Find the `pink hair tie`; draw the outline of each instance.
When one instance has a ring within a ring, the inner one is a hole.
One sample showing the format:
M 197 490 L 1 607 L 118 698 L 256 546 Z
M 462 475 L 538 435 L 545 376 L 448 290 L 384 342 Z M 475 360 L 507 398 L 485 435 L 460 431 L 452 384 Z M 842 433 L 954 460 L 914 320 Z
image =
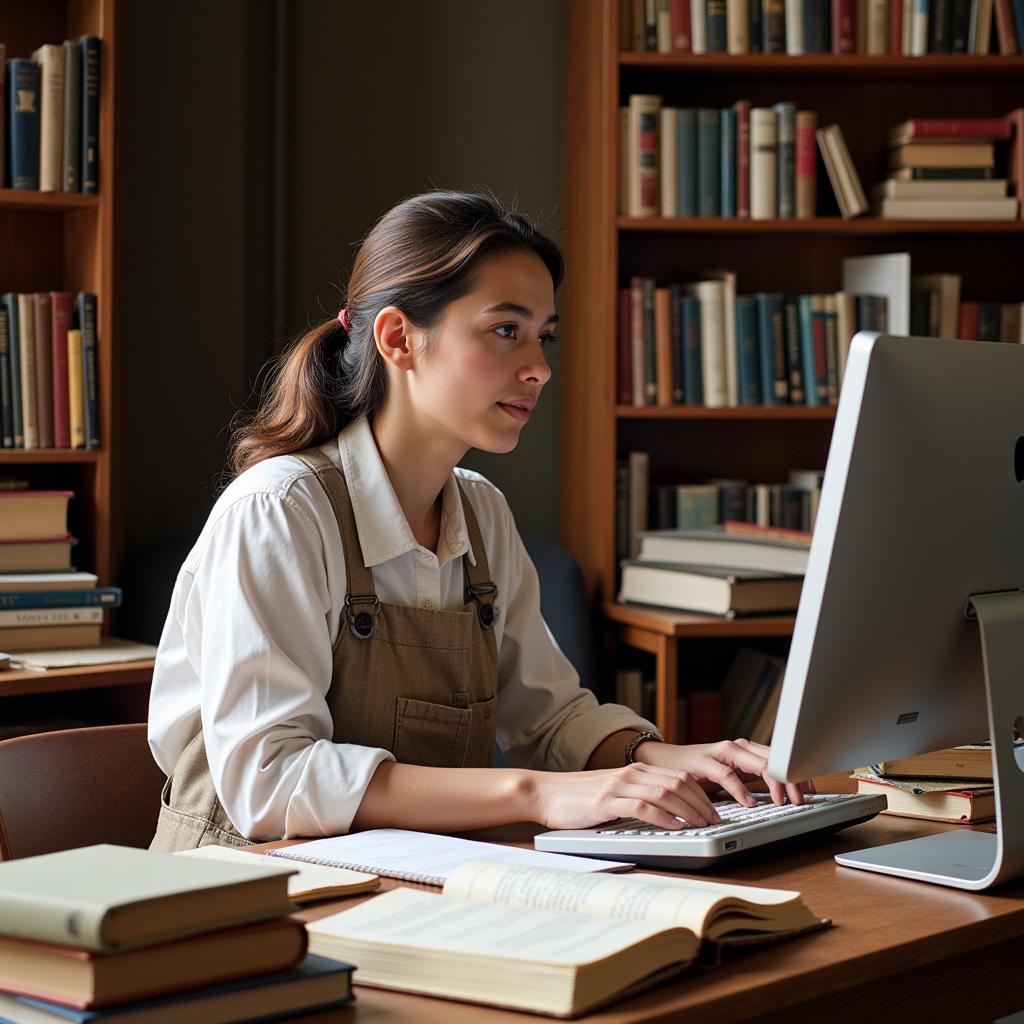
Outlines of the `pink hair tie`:
M 346 308 L 342 308 L 339 312 L 338 319 L 347 333 L 350 329 L 350 325 L 347 310 Z

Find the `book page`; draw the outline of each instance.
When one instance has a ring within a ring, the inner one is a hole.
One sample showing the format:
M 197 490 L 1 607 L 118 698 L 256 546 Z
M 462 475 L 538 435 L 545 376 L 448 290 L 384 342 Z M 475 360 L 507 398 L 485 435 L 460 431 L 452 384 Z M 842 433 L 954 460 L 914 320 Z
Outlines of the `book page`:
M 444 896 L 531 907 L 609 918 L 639 920 L 686 927 L 701 935 L 710 916 L 725 901 L 761 905 L 750 907 L 756 917 L 770 917 L 772 907 L 799 899 L 799 894 L 791 891 L 762 889 L 686 879 L 668 878 L 641 873 L 621 877 L 593 874 L 580 874 L 484 861 L 472 861 L 454 871 L 444 888 Z
M 665 930 L 664 926 L 631 920 L 613 921 L 551 910 L 474 902 L 402 887 L 371 899 L 354 908 L 309 923 L 310 949 L 316 953 L 319 938 L 332 936 L 422 948 L 426 950 L 567 965 L 576 965 L 601 960 Z M 686 944 L 679 961 L 691 959 L 697 941 L 685 931 L 679 931 L 680 940 Z

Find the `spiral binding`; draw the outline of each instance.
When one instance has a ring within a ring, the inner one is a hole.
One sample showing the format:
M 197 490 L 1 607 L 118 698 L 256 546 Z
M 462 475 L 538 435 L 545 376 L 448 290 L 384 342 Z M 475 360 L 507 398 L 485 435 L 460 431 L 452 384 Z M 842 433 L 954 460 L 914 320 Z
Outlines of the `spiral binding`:
M 439 876 L 432 876 L 377 868 L 367 865 L 329 860 L 300 855 L 289 850 L 273 850 L 267 852 L 267 856 L 276 856 L 286 860 L 296 860 L 328 867 L 341 868 L 406 881 L 439 886 L 444 886 L 445 879 Z

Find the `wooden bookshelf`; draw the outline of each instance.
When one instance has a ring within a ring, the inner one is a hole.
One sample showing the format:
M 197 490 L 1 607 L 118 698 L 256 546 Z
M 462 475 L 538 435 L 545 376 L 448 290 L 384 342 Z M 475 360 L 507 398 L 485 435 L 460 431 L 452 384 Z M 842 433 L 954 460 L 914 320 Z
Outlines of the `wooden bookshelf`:
M 914 273 L 956 272 L 962 275 L 964 298 L 985 301 L 1024 301 L 1020 262 L 1024 222 L 886 220 L 872 217 L 843 220 L 836 214 L 828 178 L 818 171 L 819 215 L 805 221 L 713 218 L 629 218 L 618 214 L 618 108 L 634 93 L 657 93 L 667 106 L 725 108 L 742 98 L 764 107 L 787 99 L 818 114 L 819 125 L 840 124 L 865 191 L 884 176 L 888 127 L 911 117 L 1000 117 L 1023 103 L 1024 56 L 877 57 L 860 55 L 667 55 L 618 51 L 619 0 L 566 0 L 563 107 L 563 240 L 568 272 L 562 290 L 561 539 L 580 563 L 591 596 L 613 640 L 651 652 L 657 660 L 658 725 L 674 736 L 677 687 L 688 683 L 679 644 L 725 638 L 791 636 L 792 617 L 728 621 L 617 606 L 615 596 L 615 465 L 632 449 L 650 452 L 652 484 L 694 482 L 710 477 L 734 477 L 762 483 L 783 480 L 789 468 L 824 468 L 834 420 L 834 408 L 778 407 L 707 408 L 682 406 L 636 408 L 616 404 L 617 289 L 638 274 L 666 283 L 695 280 L 712 267 L 736 271 L 738 292 L 820 293 L 840 290 L 843 257 L 897 251 L 910 253 Z
M 116 584 L 121 554 L 121 493 L 125 482 L 122 461 L 124 364 L 117 272 L 120 263 L 118 199 L 123 158 L 118 127 L 124 95 L 121 87 L 124 4 L 118 0 L 0 0 L 0 40 L 6 45 L 6 58 L 29 57 L 38 46 L 92 34 L 102 39 L 99 108 L 99 192 L 95 195 L 31 192 L 0 188 L 0 278 L 3 291 L 88 291 L 97 294 L 97 388 L 101 447 L 97 450 L 0 449 L 0 471 L 27 479 L 31 488 L 61 488 L 75 491 L 69 511 L 69 530 L 79 541 L 73 552 L 74 567 L 98 574 L 100 585 Z M 90 686 L 132 684 L 148 680 L 151 664 L 146 663 L 61 672 L 0 672 L 0 696 L 39 694 Z

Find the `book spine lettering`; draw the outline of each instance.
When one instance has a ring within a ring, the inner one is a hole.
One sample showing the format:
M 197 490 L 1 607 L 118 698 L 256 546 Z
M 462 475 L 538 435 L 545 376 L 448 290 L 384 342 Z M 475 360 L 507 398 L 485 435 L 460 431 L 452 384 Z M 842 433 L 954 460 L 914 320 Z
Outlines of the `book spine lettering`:
M 671 0 L 670 8 L 673 37 L 672 51 L 686 53 L 691 52 L 691 16 L 689 0 Z
M 805 400 L 804 382 L 800 342 L 798 306 L 796 301 L 787 299 L 784 308 L 784 326 L 786 350 L 786 364 L 788 372 L 788 389 L 790 404 L 804 404 Z
M 88 590 L 31 591 L 0 592 L 0 609 L 6 610 L 29 609 L 55 609 L 119 607 L 123 597 L 121 589 L 116 587 L 107 587 Z
M 833 0 L 832 11 L 832 52 L 836 54 L 855 53 L 856 38 L 855 23 L 856 9 L 855 0 Z
M 10 186 L 19 190 L 39 190 L 40 104 L 41 73 L 39 65 L 33 60 L 16 58 L 10 61 L 10 87 L 8 101 L 8 117 L 10 125 Z
M 751 185 L 751 219 L 774 219 L 777 214 L 777 124 L 775 111 L 767 108 L 752 108 L 750 113 Z
M 774 110 L 777 116 L 777 149 L 778 153 L 777 176 L 777 216 L 781 219 L 792 219 L 795 215 L 795 104 L 787 102 L 775 104 Z
M 726 26 L 726 5 L 725 0 L 705 0 L 706 40 L 706 53 L 727 53 L 728 45 Z

